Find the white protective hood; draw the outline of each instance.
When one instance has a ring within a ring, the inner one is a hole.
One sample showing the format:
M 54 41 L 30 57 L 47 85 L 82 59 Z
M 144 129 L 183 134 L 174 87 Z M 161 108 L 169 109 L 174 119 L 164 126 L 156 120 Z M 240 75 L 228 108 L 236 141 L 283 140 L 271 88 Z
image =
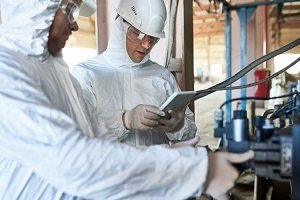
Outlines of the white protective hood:
M 47 49 L 47 44 L 50 26 L 53 20 L 56 9 L 57 10 L 60 0 L 29 0 L 24 3 L 24 0 L 15 0 L 11 1 L 1 0 L 0 6 L 1 12 L 1 18 L 2 22 L 0 30 L 0 44 L 8 47 L 22 54 L 31 56 L 38 57 L 43 60 L 50 55 Z
M 54 17 L 55 11 L 57 10 L 61 0 L 30 0 L 26 1 L 26 5 L 22 0 L 4 1 L 1 0 L 0 8 L 1 18 L 2 22 L 0 32 L 0 42 L 1 44 L 21 53 L 21 54 L 30 56 L 39 57 L 42 61 L 50 55 L 47 49 L 47 44 L 49 33 L 50 26 Z M 84 0 L 80 8 L 80 16 L 89 16 L 93 14 L 96 10 L 96 3 L 92 0 Z M 18 14 L 22 12 L 22 15 Z
M 0 25 L 0 44 L 5 47 L 31 59 L 40 61 L 39 65 L 34 63 L 31 69 L 26 69 L 31 73 L 34 71 L 36 66 L 43 66 L 47 69 L 41 69 L 37 68 L 36 70 L 41 70 L 41 75 L 37 71 L 36 81 L 39 81 L 39 77 L 44 76 L 43 81 L 48 82 L 43 89 L 51 91 L 47 89 L 57 87 L 57 94 L 61 90 L 65 95 L 54 95 L 49 94 L 49 96 L 53 102 L 61 102 L 60 105 L 64 112 L 71 114 L 76 120 L 87 135 L 93 136 L 91 129 L 85 119 L 83 120 L 79 119 L 84 115 L 82 109 L 78 109 L 79 103 L 78 99 L 73 97 L 76 93 L 67 70 L 67 65 L 61 57 L 54 57 L 50 55 L 47 46 L 49 31 L 55 15 L 61 1 L 62 0 L 27 0 L 25 4 L 23 0 L 8 1 L 10 0 L 1 0 L 1 5 L 0 3 L 2 23 Z M 64 102 L 69 102 L 70 105 L 64 104 Z
M 97 61 L 101 61 L 103 58 L 110 66 L 117 67 L 126 66 L 130 67 L 143 64 L 149 60 L 149 54 L 145 56 L 143 60 L 139 63 L 136 63 L 131 60 L 127 53 L 126 46 L 126 34 L 128 27 L 129 27 L 127 23 L 124 23 L 122 18 L 118 17 L 115 21 L 112 28 L 110 36 L 108 46 L 105 52 L 103 52 Z

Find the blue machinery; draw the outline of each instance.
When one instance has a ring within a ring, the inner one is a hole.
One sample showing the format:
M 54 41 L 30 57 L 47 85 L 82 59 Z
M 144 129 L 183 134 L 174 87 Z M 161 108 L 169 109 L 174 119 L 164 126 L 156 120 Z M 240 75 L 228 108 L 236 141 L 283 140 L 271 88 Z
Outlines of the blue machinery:
M 289 96 L 289 101 L 281 106 L 277 109 L 272 109 L 265 112 L 263 116 L 256 116 L 253 118 L 254 126 L 252 130 L 248 129 L 251 125 L 248 119 L 246 110 L 235 110 L 233 113 L 233 119 L 229 122 L 223 123 L 223 114 L 222 107 L 227 103 L 234 101 L 243 99 L 242 98 L 232 99 L 230 101 L 223 103 L 219 110 L 215 114 L 215 124 L 214 133 L 215 137 L 226 138 L 226 143 L 222 148 L 227 151 L 237 153 L 245 152 L 250 149 L 255 152 L 254 158 L 249 162 L 237 165 L 240 170 L 251 168 L 257 177 L 256 180 L 255 191 L 256 200 L 266 200 L 268 182 L 267 178 L 291 184 L 291 194 L 286 190 L 284 194 L 286 199 L 290 199 L 288 196 L 292 195 L 293 200 L 300 200 L 300 159 L 299 155 L 300 147 L 300 92 L 300 81 L 298 81 L 297 90 L 289 94 L 277 98 L 280 98 Z M 272 121 L 278 119 L 280 123 L 279 127 L 274 125 Z M 253 99 L 248 97 L 248 100 Z M 287 118 L 289 122 L 287 123 Z
M 300 168 L 300 160 L 298 155 L 300 151 L 300 143 L 299 98 L 299 93 L 297 99 L 298 104 L 297 112 L 298 118 L 289 130 L 282 127 L 277 129 L 277 133 L 272 136 L 274 137 L 269 136 L 269 143 L 264 142 L 264 138 L 260 138 L 262 133 L 269 134 L 269 129 L 262 131 L 261 126 L 262 122 L 257 122 L 256 127 L 256 140 L 252 142 L 248 137 L 248 123 L 245 112 L 247 95 L 246 88 L 242 88 L 241 91 L 241 111 L 234 111 L 234 116 L 231 122 L 231 115 L 232 107 L 231 103 L 226 103 L 226 114 L 225 112 L 226 127 L 219 129 L 215 129 L 215 134 L 219 132 L 221 137 L 225 134 L 227 138 L 227 150 L 234 152 L 242 152 L 251 149 L 255 151 L 256 156 L 252 168 L 254 168 L 257 175 L 256 196 L 258 200 L 266 200 L 266 180 L 264 177 L 272 177 L 278 180 L 282 180 L 285 178 L 292 180 L 292 199 L 296 200 L 300 199 Z M 248 3 L 231 6 L 226 0 L 219 0 L 224 6 L 226 24 L 225 31 L 226 55 L 226 78 L 230 79 L 232 75 L 232 64 L 231 60 L 232 54 L 231 39 L 232 35 L 231 26 L 231 11 L 236 10 L 238 14 L 240 22 L 240 52 L 241 50 L 240 61 L 241 69 L 245 68 L 247 64 L 247 24 L 249 19 L 254 12 L 257 6 L 262 6 L 274 4 L 278 4 L 278 9 L 281 10 L 284 4 L 282 3 L 298 1 L 296 0 L 283 0 Z M 230 101 L 232 99 L 231 90 L 226 90 L 226 101 Z M 278 160 L 268 160 L 266 155 L 273 155 L 277 156 Z M 247 77 L 243 76 L 241 79 L 241 85 L 247 85 Z M 238 129 L 235 126 L 235 121 L 244 122 L 243 125 L 239 124 Z M 222 124 L 223 122 L 217 120 L 217 123 Z M 291 157 L 286 158 L 286 155 L 290 155 Z M 298 81 L 298 91 L 300 90 Z M 279 172 L 281 173 L 273 173 L 273 171 Z M 238 132 L 234 129 L 240 130 Z
M 236 10 L 238 14 L 240 21 L 240 45 L 241 57 L 240 55 L 241 67 L 244 68 L 247 64 L 247 24 L 249 19 L 254 12 L 257 6 L 262 6 L 267 5 L 278 4 L 280 10 L 282 9 L 283 3 L 291 2 L 295 2 L 298 0 L 282 0 L 262 2 L 257 2 L 244 4 L 230 5 L 227 1 L 223 0 L 218 0 L 223 3 L 224 7 L 226 24 L 225 31 L 226 55 L 226 79 L 230 78 L 232 75 L 232 71 L 231 52 L 232 48 L 231 41 L 232 36 L 231 21 L 231 11 Z M 227 122 L 231 120 L 231 114 L 232 108 L 231 104 L 226 104 L 226 120 Z M 247 79 L 245 75 L 241 80 L 241 85 L 247 85 Z M 226 100 L 231 99 L 231 91 L 227 89 L 226 94 Z M 246 101 L 241 101 L 241 109 L 246 110 Z M 241 90 L 241 97 L 246 97 L 246 88 Z
M 292 200 L 300 200 L 300 156 L 299 158 L 300 145 L 300 79 L 298 82 L 296 93 L 293 92 L 287 96 L 294 96 L 291 100 L 287 103 L 280 106 L 280 107 L 269 110 L 263 117 L 257 116 L 253 122 L 250 136 L 250 126 L 246 111 L 246 100 L 269 100 L 277 98 L 282 98 L 286 96 L 270 97 L 263 98 L 257 97 L 246 97 L 246 87 L 251 87 L 270 80 L 282 73 L 300 61 L 300 57 L 284 68 L 264 79 L 254 83 L 248 84 L 245 75 L 254 68 L 270 59 L 295 47 L 300 45 L 300 38 L 265 55 L 246 65 L 247 48 L 246 37 L 246 28 L 247 22 L 257 6 L 262 5 L 279 4 L 279 9 L 282 9 L 283 2 L 296 2 L 294 1 L 259 2 L 232 6 L 224 0 L 220 0 L 225 5 L 226 19 L 226 50 L 227 72 L 227 79 L 207 89 L 197 91 L 194 100 L 198 99 L 220 90 L 227 90 L 226 100 L 215 113 L 215 121 L 214 136 L 220 138 L 220 149 L 231 152 L 240 153 L 250 149 L 255 152 L 255 156 L 251 163 L 251 167 L 257 176 L 256 187 L 256 193 L 257 200 L 266 200 L 267 186 L 267 178 L 283 181 L 284 180 L 292 183 Z M 231 66 L 231 10 L 237 10 L 241 25 L 241 45 L 241 70 L 232 77 Z M 231 120 L 231 101 L 243 101 L 241 110 L 234 111 L 234 116 Z M 232 99 L 230 90 L 235 89 L 242 89 L 241 98 Z M 239 79 L 243 80 L 240 86 L 229 86 Z M 224 124 L 222 107 L 226 106 L 226 120 Z M 276 119 L 279 119 L 280 125 L 275 127 L 272 122 Z M 268 118 L 269 112 L 273 114 Z M 286 125 L 286 119 L 290 121 Z M 248 168 L 250 166 L 243 165 Z

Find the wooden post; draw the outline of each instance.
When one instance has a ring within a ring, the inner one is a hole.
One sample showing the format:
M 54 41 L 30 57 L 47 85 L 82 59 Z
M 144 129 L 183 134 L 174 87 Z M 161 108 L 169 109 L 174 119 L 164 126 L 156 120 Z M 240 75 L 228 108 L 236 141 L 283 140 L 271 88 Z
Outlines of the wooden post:
M 194 55 L 193 34 L 193 0 L 183 0 L 184 18 L 183 23 L 184 21 L 183 28 L 183 73 L 184 89 L 187 90 L 194 90 Z M 190 104 L 190 108 L 193 112 L 194 110 L 194 102 Z

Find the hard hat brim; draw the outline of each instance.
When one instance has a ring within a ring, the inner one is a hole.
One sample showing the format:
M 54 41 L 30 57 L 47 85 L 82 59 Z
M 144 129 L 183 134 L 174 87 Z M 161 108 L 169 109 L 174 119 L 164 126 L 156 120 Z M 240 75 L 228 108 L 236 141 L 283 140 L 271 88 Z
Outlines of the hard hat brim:
M 79 15 L 81 16 L 88 17 L 92 15 L 96 12 L 96 6 L 97 8 L 95 1 L 93 0 L 84 0 L 81 5 L 80 8 L 80 10 Z

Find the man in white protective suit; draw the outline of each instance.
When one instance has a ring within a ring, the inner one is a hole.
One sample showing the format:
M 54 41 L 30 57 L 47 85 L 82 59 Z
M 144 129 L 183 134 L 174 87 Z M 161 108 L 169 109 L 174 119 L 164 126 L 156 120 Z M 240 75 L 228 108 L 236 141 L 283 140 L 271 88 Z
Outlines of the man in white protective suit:
M 220 199 L 225 197 L 226 193 L 233 185 L 238 173 L 231 163 L 236 162 L 242 162 L 252 158 L 254 152 L 248 152 L 244 154 L 232 154 L 224 152 L 207 154 L 204 148 L 185 147 L 172 149 L 157 145 L 143 150 L 105 140 L 100 137 L 95 138 L 89 120 L 86 116 L 77 96 L 68 71 L 68 67 L 61 57 L 61 51 L 70 34 L 78 29 L 76 21 L 80 7 L 84 10 L 83 15 L 93 14 L 94 2 L 89 0 L 82 2 L 78 0 L 0 0 L 1 13 L 0 36 L 0 188 L 0 200 L 42 200 L 95 199 L 183 199 L 193 196 L 199 196 L 204 192 Z
M 166 114 L 158 109 L 174 92 L 179 92 L 180 89 L 175 79 L 169 70 L 149 59 L 150 52 L 159 39 L 165 37 L 164 28 L 167 15 L 165 5 L 163 0 L 120 0 L 116 10 L 118 14 L 112 28 L 107 50 L 101 54 L 76 66 L 71 69 L 71 73 L 77 81 L 75 85 L 79 84 L 81 88 L 85 102 L 88 109 L 88 114 L 92 120 L 92 125 L 95 130 L 101 130 L 102 137 L 115 141 L 119 141 L 134 146 L 148 146 L 154 144 L 169 144 L 169 142 L 176 143 L 179 141 L 185 141 L 194 138 L 197 130 L 194 120 L 194 116 L 189 108 L 185 108 L 179 112 L 170 111 L 171 118 L 167 119 L 163 116 Z M 199 142 L 196 138 L 195 143 Z

